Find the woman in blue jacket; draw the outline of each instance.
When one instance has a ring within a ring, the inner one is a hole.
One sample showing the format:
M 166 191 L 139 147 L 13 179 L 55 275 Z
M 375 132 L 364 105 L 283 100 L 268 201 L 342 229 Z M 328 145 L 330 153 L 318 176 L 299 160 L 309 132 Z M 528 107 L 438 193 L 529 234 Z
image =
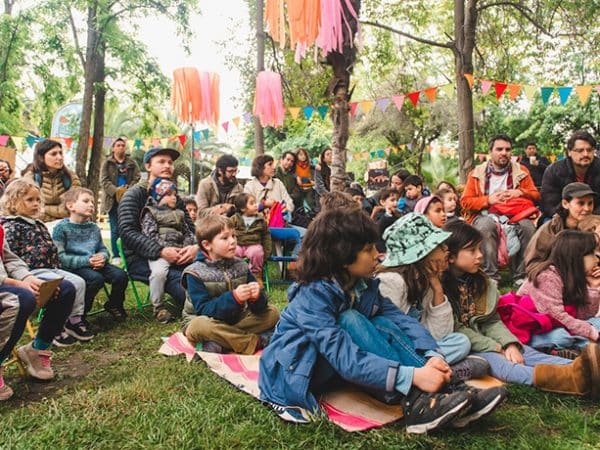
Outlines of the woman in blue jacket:
M 460 384 L 445 387 L 453 373 L 439 352 L 434 339 L 418 321 L 404 314 L 387 299 L 379 296 L 378 281 L 371 278 L 377 262 L 377 251 L 374 245 L 378 238 L 377 226 L 363 213 L 336 209 L 322 213 L 312 222 L 304 239 L 298 262 L 298 282 L 287 291 L 290 303 L 282 314 L 271 342 L 261 357 L 259 383 L 261 398 L 270 404 L 283 418 L 307 423 L 308 416 L 319 412 L 316 396 L 341 379 L 362 387 L 385 401 L 399 400 L 403 407 L 408 432 L 422 433 L 449 423 L 460 427 L 490 412 L 507 395 L 503 387 L 482 391 L 468 389 Z

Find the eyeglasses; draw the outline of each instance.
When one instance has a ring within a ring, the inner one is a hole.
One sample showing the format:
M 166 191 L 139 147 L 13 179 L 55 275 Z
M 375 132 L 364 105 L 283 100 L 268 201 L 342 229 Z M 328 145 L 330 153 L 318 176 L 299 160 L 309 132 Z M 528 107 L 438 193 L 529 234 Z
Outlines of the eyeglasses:
M 587 148 L 574 148 L 570 150 L 571 152 L 578 153 L 594 153 L 595 151 L 595 149 L 591 147 Z
M 231 169 L 226 169 L 225 172 L 226 174 L 231 175 L 236 175 L 238 172 L 238 168 L 235 168 Z

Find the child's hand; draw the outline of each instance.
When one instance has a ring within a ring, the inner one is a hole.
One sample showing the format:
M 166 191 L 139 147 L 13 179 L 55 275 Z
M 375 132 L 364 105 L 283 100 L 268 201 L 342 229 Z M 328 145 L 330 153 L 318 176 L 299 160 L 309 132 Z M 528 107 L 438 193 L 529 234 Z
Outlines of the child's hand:
M 36 300 L 39 295 L 39 290 L 44 280 L 39 279 L 32 275 L 30 275 L 18 283 L 18 286 L 29 290 L 35 294 Z
M 89 262 L 91 267 L 95 270 L 100 269 L 104 266 L 106 261 L 104 255 L 100 253 L 98 253 L 89 258 Z
M 252 298 L 252 287 L 248 284 L 243 284 L 239 286 L 234 290 L 234 294 L 236 299 L 240 304 L 246 302 Z
M 248 283 L 248 285 L 251 289 L 251 297 L 250 301 L 257 301 L 260 296 L 260 285 L 256 282 L 250 282 L 252 283 Z
M 523 356 L 521 352 L 516 344 L 510 344 L 504 349 L 503 353 L 506 358 L 507 359 L 512 362 L 516 364 L 523 364 L 524 362 Z
M 424 367 L 414 369 L 413 380 L 413 385 L 422 390 L 429 393 L 437 392 L 449 381 L 452 374 L 451 370 L 447 363 L 440 358 L 434 357 L 428 360 Z

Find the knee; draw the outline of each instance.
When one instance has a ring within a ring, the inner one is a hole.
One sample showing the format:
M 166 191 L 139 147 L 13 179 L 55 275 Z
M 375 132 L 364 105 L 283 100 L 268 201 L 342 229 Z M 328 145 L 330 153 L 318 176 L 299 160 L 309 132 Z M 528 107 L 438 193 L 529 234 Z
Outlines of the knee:
M 454 350 L 457 354 L 457 359 L 461 360 L 467 357 L 471 350 L 471 345 L 470 341 L 467 336 L 461 333 L 451 333 L 446 336 L 445 340 L 453 346 Z
M 205 316 L 198 316 L 191 320 L 185 330 L 185 335 L 188 340 L 194 344 L 195 344 L 204 340 L 209 336 L 210 332 L 213 327 L 213 321 L 209 317 Z
M 101 289 L 105 282 L 104 277 L 100 274 L 96 272 L 90 272 L 90 274 L 86 276 L 86 288 L 89 289 Z
M 35 309 L 36 305 L 36 301 L 34 295 L 29 290 L 24 290 L 24 292 L 17 295 L 19 307 L 19 309 L 27 318 L 31 315 Z
M 250 248 L 247 253 L 250 259 L 251 258 L 263 258 L 264 256 L 264 250 L 262 246 L 261 245 L 257 245 Z
M 495 221 L 489 217 L 483 216 L 479 216 L 473 224 L 473 226 L 483 234 L 489 236 L 497 236 L 497 225 Z
M 68 300 L 74 300 L 76 291 L 75 287 L 72 282 L 71 282 L 67 280 L 63 280 L 60 284 L 60 299 L 64 298 Z
M 263 320 L 266 328 L 270 329 L 274 328 L 279 320 L 280 316 L 279 310 L 273 305 L 269 305 L 264 313 L 263 312 L 264 316 Z
M 114 276 L 114 280 L 113 284 L 127 284 L 128 280 L 127 274 L 123 270 L 119 269 L 115 271 Z
M 353 309 L 349 309 L 340 314 L 338 319 L 338 323 L 342 328 L 346 329 L 359 327 L 363 326 L 368 319 L 363 315 L 357 311 Z

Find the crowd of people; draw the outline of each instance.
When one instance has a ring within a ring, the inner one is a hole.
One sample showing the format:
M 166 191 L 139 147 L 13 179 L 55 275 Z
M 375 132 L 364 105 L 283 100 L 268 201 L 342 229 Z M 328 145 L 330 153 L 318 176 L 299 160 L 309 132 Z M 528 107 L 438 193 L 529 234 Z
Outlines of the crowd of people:
M 155 319 L 164 324 L 175 320 L 174 311 L 166 306 L 166 293 L 182 308 L 182 332 L 195 347 L 206 352 L 252 354 L 262 349 L 259 377 L 261 398 L 287 419 L 305 423 L 319 409 L 317 396 L 343 380 L 359 386 L 383 402 L 402 404 L 408 433 L 422 433 L 445 426 L 463 427 L 495 410 L 508 394 L 504 386 L 477 390 L 464 382 L 490 374 L 504 382 L 524 384 L 550 392 L 597 398 L 600 393 L 600 313 L 600 213 L 597 197 L 600 192 L 600 162 L 595 139 L 587 131 L 576 131 L 568 138 L 565 157 L 551 165 L 530 142 L 519 160 L 514 159 L 512 138 L 500 134 L 489 139 L 489 159 L 474 168 L 464 186 L 456 187 L 444 180 L 432 191 L 419 176 L 402 169 L 391 176 L 389 185 L 368 198 L 358 183 L 349 184 L 345 192 L 330 192 L 332 150 L 324 148 L 314 166 L 306 149 L 283 153 L 277 163 L 271 155 L 258 155 L 252 162 L 252 179 L 243 185 L 237 180 L 238 160 L 230 155 L 220 156 L 211 175 L 200 181 L 195 197 L 180 198 L 172 172 L 179 152 L 168 148 L 150 148 L 143 157 L 145 176 L 125 153 L 126 141 L 117 138 L 101 170 L 102 211 L 109 215 L 111 251 L 105 247 L 95 216 L 94 196 L 65 165 L 62 144 L 48 139 L 36 144 L 34 161 L 20 178 L 3 178 L 0 205 L 0 363 L 11 355 L 37 302 L 44 283 L 58 278 L 61 283 L 47 302 L 34 340 L 15 350 L 31 377 L 45 381 L 54 378 L 50 348 L 88 342 L 94 337 L 87 318 L 97 294 L 107 284 L 111 285 L 104 309 L 116 322 L 128 319 L 124 304 L 128 277 L 148 284 Z M 276 244 L 291 240 L 293 284 L 288 291 L 288 306 L 281 312 L 271 304 L 263 285 L 263 266 Z M 501 296 L 498 286 L 502 273 L 510 273 L 510 292 Z M 0 370 L 0 401 L 13 395 Z M 0 177 L 13 170 L 0 162 Z M 126 262 L 119 259 L 119 238 Z

